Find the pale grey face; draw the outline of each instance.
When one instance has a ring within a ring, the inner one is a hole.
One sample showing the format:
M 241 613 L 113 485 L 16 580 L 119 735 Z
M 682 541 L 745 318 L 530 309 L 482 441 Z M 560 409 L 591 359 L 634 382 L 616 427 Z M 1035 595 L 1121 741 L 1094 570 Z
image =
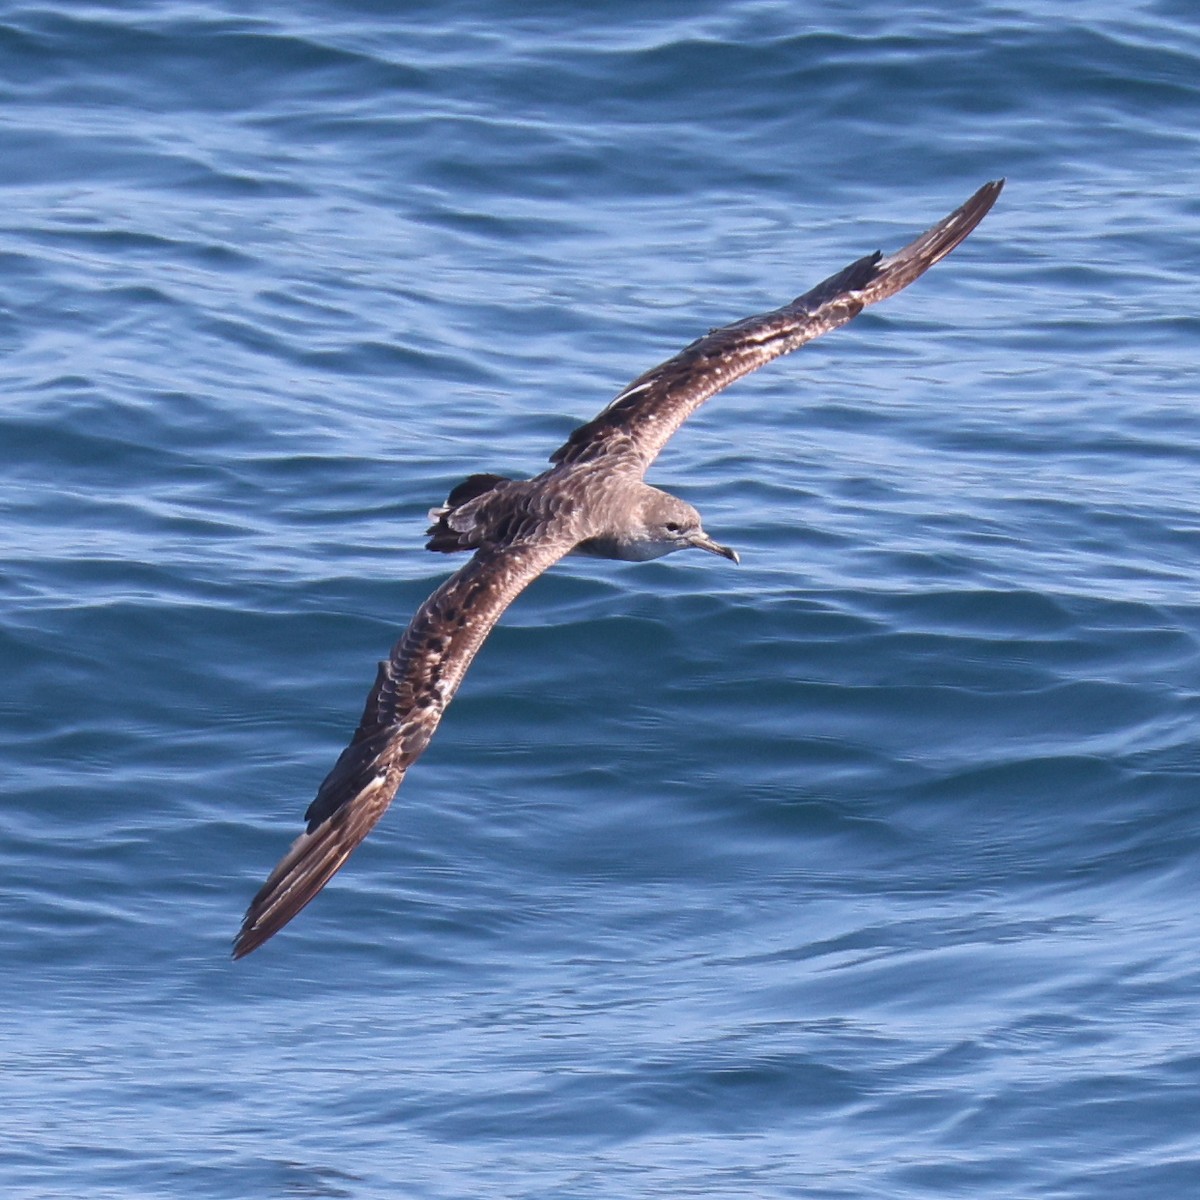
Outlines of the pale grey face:
M 641 515 L 645 530 L 644 539 L 638 539 L 644 558 L 658 557 L 682 549 L 697 548 L 721 555 L 736 563 L 739 561 L 736 551 L 717 543 L 704 532 L 699 512 L 688 503 L 667 493 L 648 488 Z

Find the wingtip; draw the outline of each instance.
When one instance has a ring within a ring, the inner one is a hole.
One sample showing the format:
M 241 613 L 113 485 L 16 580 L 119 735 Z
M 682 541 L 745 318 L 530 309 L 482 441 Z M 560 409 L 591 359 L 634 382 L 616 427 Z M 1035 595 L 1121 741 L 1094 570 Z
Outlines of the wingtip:
M 232 960 L 237 961 L 247 956 L 265 942 L 277 930 L 273 928 L 267 929 L 259 927 L 254 902 L 245 916 L 238 932 L 232 941 L 230 955 Z
M 988 213 L 1003 189 L 1007 180 L 1003 176 L 985 183 L 962 205 L 955 215 L 970 216 L 976 224 Z
M 973 207 L 983 201 L 983 212 L 985 213 L 989 210 L 1002 191 L 1006 183 L 1006 177 L 1000 177 L 983 184 L 971 198 L 964 207 Z

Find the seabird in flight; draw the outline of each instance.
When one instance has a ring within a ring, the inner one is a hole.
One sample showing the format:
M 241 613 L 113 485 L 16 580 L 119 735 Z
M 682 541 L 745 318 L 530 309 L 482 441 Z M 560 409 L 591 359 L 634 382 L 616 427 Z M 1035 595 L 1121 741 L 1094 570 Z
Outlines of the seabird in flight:
M 530 582 L 569 553 L 640 562 L 692 547 L 738 561 L 737 553 L 710 538 L 693 506 L 644 482 L 643 476 L 670 437 L 701 404 L 740 377 L 846 323 L 868 306 L 899 292 L 960 244 L 987 214 L 1004 185 L 1003 180 L 987 183 L 959 208 L 895 254 L 863 257 L 783 307 L 713 330 L 628 385 L 597 417 L 575 429 L 551 457 L 551 468 L 527 481 L 476 473 L 453 489 L 442 507 L 431 510 L 428 549 L 446 553 L 473 552 L 469 561 L 440 585 L 421 606 L 379 670 L 358 727 L 304 815 L 308 824 L 252 900 L 233 946 L 234 958 L 245 956 L 276 933 L 313 899 L 382 817 L 409 768 L 426 748 L 474 656 L 503 612 Z

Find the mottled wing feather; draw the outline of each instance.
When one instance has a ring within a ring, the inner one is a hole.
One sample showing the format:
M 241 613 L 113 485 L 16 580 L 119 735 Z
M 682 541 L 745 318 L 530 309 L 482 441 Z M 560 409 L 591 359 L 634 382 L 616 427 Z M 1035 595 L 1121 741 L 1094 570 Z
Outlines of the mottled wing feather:
M 320 891 L 385 813 L 409 767 L 427 746 L 473 657 L 500 616 L 520 591 L 572 548 L 571 544 L 544 540 L 482 549 L 464 567 L 444 582 L 423 604 L 379 671 L 357 730 L 305 813 L 308 827 L 288 851 L 251 902 L 233 947 L 235 959 L 250 953 L 290 921 Z
M 646 470 L 670 437 L 702 403 L 740 377 L 852 320 L 864 308 L 902 290 L 962 242 L 989 211 L 1004 185 L 1002 180 L 985 184 L 966 203 L 902 249 L 888 257 L 878 253 L 860 259 L 781 308 L 711 331 L 665 362 L 632 381 L 597 417 L 576 429 L 550 459 L 557 464 L 591 461 L 601 458 L 624 459 Z

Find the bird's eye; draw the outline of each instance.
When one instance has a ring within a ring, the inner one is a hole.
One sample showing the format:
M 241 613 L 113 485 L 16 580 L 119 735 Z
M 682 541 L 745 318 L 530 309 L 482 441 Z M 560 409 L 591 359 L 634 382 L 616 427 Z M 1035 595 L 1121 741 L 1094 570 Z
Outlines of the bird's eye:
M 675 534 L 682 532 L 682 526 L 676 522 L 667 522 L 665 526 L 666 531 Z

